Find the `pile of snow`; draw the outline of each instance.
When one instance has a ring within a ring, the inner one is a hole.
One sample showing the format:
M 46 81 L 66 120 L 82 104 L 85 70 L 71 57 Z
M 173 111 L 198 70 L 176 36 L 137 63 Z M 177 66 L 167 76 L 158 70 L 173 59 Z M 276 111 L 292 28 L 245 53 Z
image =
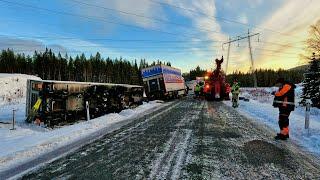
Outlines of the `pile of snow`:
M 42 154 L 78 140 L 113 124 L 122 121 L 128 120 L 149 111 L 154 111 L 162 107 L 169 105 L 171 103 L 162 103 L 158 101 L 152 101 L 139 106 L 134 109 L 130 109 L 124 110 L 118 114 L 114 113 L 110 114 L 88 121 L 80 122 L 76 124 L 52 130 L 33 126 L 23 125 L 18 125 L 16 130 L 9 130 L 9 128 L 0 128 L 0 167 L 0 171 L 2 171 L 27 160 L 34 158 Z
M 17 111 L 17 119 L 19 122 L 23 122 L 25 114 L 25 109 L 27 85 L 27 80 L 30 79 L 34 79 L 39 80 L 40 78 L 35 76 L 22 74 L 14 74 L 0 73 L 0 122 L 5 122 L 9 121 L 12 117 L 12 109 L 16 109 Z
M 267 88 L 241 88 L 241 92 L 240 97 L 244 97 L 248 99 L 252 99 L 261 102 L 267 102 L 269 103 L 273 101 L 273 97 L 272 92 L 276 91 L 279 88 L 275 87 L 271 87 Z
M 240 101 L 240 105 L 237 109 L 241 114 L 258 121 L 263 123 L 275 130 L 275 132 L 279 132 L 278 121 L 279 112 L 278 108 L 274 108 L 272 105 L 273 97 L 271 94 L 271 92 L 277 89 L 273 87 L 274 88 L 242 88 L 240 96 L 244 96 L 249 98 L 251 100 L 248 102 Z M 290 116 L 290 139 L 292 139 L 300 145 L 304 147 L 309 151 L 314 153 L 320 156 L 320 109 L 315 108 L 311 108 L 310 117 L 310 127 L 309 131 L 304 129 L 305 121 L 305 107 L 298 106 L 299 99 L 301 95 L 302 91 L 302 87 L 298 84 L 295 94 L 296 94 L 296 103 L 297 105 L 295 111 L 292 112 Z M 229 101 L 224 102 L 231 107 L 231 102 Z
M 258 88 L 241 88 L 241 92 L 240 96 L 248 99 L 252 99 L 258 101 L 262 103 L 272 103 L 274 96 L 272 93 L 278 90 L 278 87 L 260 87 Z M 296 102 L 298 102 L 301 100 L 300 96 L 301 98 L 303 88 L 302 84 L 296 84 L 295 92 Z

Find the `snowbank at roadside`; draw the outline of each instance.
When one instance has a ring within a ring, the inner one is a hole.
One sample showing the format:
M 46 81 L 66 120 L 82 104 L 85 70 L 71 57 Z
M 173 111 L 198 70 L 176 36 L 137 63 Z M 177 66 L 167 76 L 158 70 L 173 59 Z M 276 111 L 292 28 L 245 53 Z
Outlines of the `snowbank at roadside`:
M 128 120 L 149 111 L 153 111 L 170 104 L 171 103 L 161 103 L 161 101 L 151 101 L 140 106 L 134 109 L 130 109 L 124 110 L 118 114 L 114 113 L 110 114 L 88 121 L 81 122 L 76 124 L 52 130 L 44 129 L 46 128 L 38 128 L 32 125 L 18 125 L 16 130 L 9 130 L 9 128 L 0 128 L 0 172 L 12 166 L 38 156 L 42 154 L 78 140 L 110 125 L 118 122 Z
M 261 88 L 257 91 L 256 89 L 252 88 L 243 88 L 242 91 L 241 96 L 245 96 L 251 100 L 248 102 L 240 101 L 240 106 L 236 110 L 240 112 L 243 115 L 263 123 L 275 130 L 275 133 L 279 131 L 278 122 L 278 108 L 274 108 L 272 105 L 273 95 L 272 97 L 271 92 L 276 88 Z M 305 107 L 297 106 L 295 110 L 291 113 L 290 118 L 290 139 L 295 141 L 309 151 L 314 153 L 320 156 L 320 109 L 314 108 L 311 109 L 310 122 L 310 134 L 308 134 L 308 131 L 304 129 L 305 119 Z M 296 90 L 296 99 L 299 99 L 301 92 L 300 92 L 302 88 L 298 86 Z M 226 100 L 225 104 L 231 106 L 231 102 Z M 295 101 L 298 102 L 299 100 Z
M 27 87 L 27 81 L 28 79 L 32 79 L 39 80 L 40 78 L 35 76 L 22 74 L 14 74 L 0 73 L 0 122 L 7 122 L 11 121 L 12 117 L 12 109 L 16 109 L 16 118 L 17 122 L 22 122 L 24 121 L 25 111 L 26 95 Z

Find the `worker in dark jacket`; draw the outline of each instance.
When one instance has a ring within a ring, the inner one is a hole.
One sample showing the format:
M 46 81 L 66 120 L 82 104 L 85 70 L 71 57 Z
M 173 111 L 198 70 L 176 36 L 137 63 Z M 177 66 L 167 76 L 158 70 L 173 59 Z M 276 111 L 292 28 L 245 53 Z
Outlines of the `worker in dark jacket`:
M 275 96 L 273 106 L 279 108 L 279 119 L 278 124 L 279 122 L 280 134 L 279 132 L 275 138 L 277 140 L 285 140 L 289 138 L 289 118 L 291 111 L 294 111 L 295 105 L 295 87 L 296 87 L 293 83 L 287 82 L 282 78 L 277 79 L 277 83 L 279 86 L 279 90 L 274 94 Z

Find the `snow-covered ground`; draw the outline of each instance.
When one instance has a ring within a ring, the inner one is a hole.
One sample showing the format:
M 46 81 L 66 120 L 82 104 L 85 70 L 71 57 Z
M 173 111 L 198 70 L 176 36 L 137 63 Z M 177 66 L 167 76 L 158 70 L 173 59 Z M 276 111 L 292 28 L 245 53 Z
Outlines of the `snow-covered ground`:
M 110 114 L 88 121 L 80 122 L 76 124 L 52 130 L 25 123 L 25 100 L 27 79 L 39 79 L 38 77 L 19 74 L 0 74 L 0 172 L 12 166 L 36 157 L 42 154 L 76 141 L 115 123 L 131 119 L 148 111 L 153 111 L 161 107 L 168 105 L 168 103 L 165 104 L 160 101 L 152 101 L 144 104 L 134 109 L 130 109 L 124 110 L 118 114 L 114 113 Z M 12 114 L 12 108 L 17 110 L 16 118 L 17 122 L 16 126 L 16 130 L 10 130 L 12 125 L 6 123 L 11 122 Z
M 25 109 L 26 98 L 25 97 L 26 93 L 27 79 L 39 79 L 41 78 L 35 76 L 22 74 L 14 74 L 0 73 L 0 122 L 7 122 L 11 121 L 12 117 L 12 109 L 16 109 L 16 114 L 17 120 L 18 122 L 22 122 L 24 121 Z
M 241 114 L 265 124 L 273 129 L 277 132 L 279 131 L 278 122 L 278 108 L 274 108 L 272 105 L 273 97 L 274 96 L 270 94 L 278 88 L 272 87 L 270 88 L 260 88 L 256 89 L 252 88 L 242 88 L 240 96 L 242 96 L 250 99 L 250 102 L 240 101 L 240 105 L 237 109 Z M 304 129 L 305 123 L 305 107 L 297 106 L 295 110 L 291 113 L 290 118 L 290 139 L 296 142 L 300 145 L 305 148 L 309 151 L 314 153 L 320 156 L 320 109 L 312 108 L 310 114 L 310 128 L 308 134 L 308 130 Z M 296 104 L 298 104 L 302 90 L 302 88 L 299 84 L 296 89 Z M 231 107 L 231 102 L 229 101 L 224 102 Z

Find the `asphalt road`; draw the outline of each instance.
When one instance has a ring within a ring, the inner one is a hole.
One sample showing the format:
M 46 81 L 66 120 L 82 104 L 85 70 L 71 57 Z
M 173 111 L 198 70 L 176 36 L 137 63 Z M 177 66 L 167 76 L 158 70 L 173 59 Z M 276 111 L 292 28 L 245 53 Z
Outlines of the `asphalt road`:
M 220 102 L 210 102 L 197 100 L 187 97 L 175 103 L 165 109 L 160 110 L 149 117 L 137 119 L 119 129 L 112 132 L 89 144 L 82 147 L 74 152 L 22 177 L 22 179 L 320 179 L 320 166 L 311 155 L 305 153 L 290 141 L 284 142 L 273 141 L 274 132 L 240 115 L 233 109 Z

